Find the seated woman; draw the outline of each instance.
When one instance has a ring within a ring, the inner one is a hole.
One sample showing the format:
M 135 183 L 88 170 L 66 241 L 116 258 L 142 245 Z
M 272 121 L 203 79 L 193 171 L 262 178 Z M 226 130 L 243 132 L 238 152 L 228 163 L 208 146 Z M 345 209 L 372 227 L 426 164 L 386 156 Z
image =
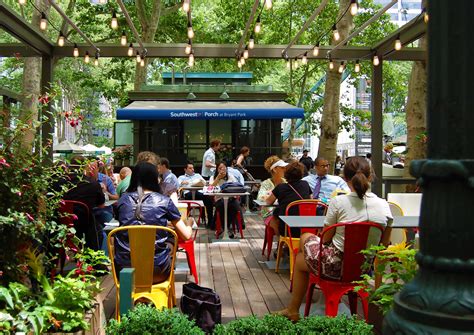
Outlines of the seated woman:
M 209 184 L 212 186 L 221 186 L 225 183 L 232 182 L 237 182 L 236 178 L 232 175 L 227 172 L 227 167 L 225 162 L 220 162 L 217 166 L 214 176 L 210 176 Z M 233 219 L 236 218 L 237 213 L 240 209 L 239 202 L 234 198 L 229 198 L 228 205 L 228 216 L 227 225 L 229 238 L 234 238 L 234 235 L 231 229 L 231 224 Z M 224 224 L 224 205 L 222 197 L 216 196 L 215 199 L 215 203 L 216 211 L 219 211 L 220 219 L 221 224 Z
M 375 194 L 368 192 L 371 179 L 370 166 L 366 159 L 361 157 L 353 157 L 348 160 L 344 166 L 343 171 L 344 178 L 352 192 L 348 194 L 335 197 L 330 203 L 325 222 L 325 227 L 338 223 L 371 221 L 385 227 L 381 242 L 387 246 L 390 237 L 392 217 L 388 203 L 384 199 L 378 198 Z M 315 235 L 306 233 L 301 236 L 300 245 L 301 252 L 297 253 L 294 274 L 294 282 L 291 302 L 287 308 L 277 313 L 295 321 L 299 319 L 299 309 L 308 286 L 309 272 L 317 273 L 318 265 L 318 259 L 321 240 Z M 338 280 L 341 276 L 344 248 L 344 228 L 337 228 L 324 235 L 321 263 L 322 276 Z M 369 236 L 369 240 L 378 240 L 378 236 Z M 373 234 L 379 234 L 375 230 Z
M 176 230 L 178 235 L 185 240 L 189 239 L 192 234 L 191 222 L 185 224 L 181 219 L 181 214 L 170 198 L 159 193 L 160 187 L 158 183 L 158 172 L 155 165 L 145 162 L 141 162 L 134 167 L 127 193 L 126 191 L 117 203 L 118 218 L 120 226 L 139 225 L 148 225 L 167 226 L 169 221 Z M 170 254 L 170 250 L 172 250 L 172 246 L 168 240 L 169 237 L 167 233 L 157 232 L 155 243 L 154 272 L 153 282 L 158 283 L 167 279 L 171 270 L 171 258 L 175 256 Z M 130 266 L 130 250 L 128 242 L 127 232 L 117 233 L 115 240 L 115 260 L 117 272 L 119 272 L 122 268 Z
M 292 162 L 286 166 L 284 174 L 287 183 L 281 183 L 273 189 L 271 193 L 266 200 L 267 204 L 271 205 L 278 199 L 279 206 L 274 210 L 273 215 L 275 219 L 270 222 L 270 226 L 274 229 L 276 236 L 285 235 L 285 223 L 277 218 L 281 215 L 285 215 L 287 206 L 292 202 L 297 200 L 310 199 L 311 197 L 311 190 L 308 183 L 302 179 L 304 175 L 304 167 L 302 163 L 296 162 Z M 299 229 L 292 229 L 291 233 L 293 237 L 299 237 Z
M 257 200 L 261 201 L 265 201 L 270 196 L 273 189 L 278 185 L 282 183 L 286 183 L 286 181 L 283 176 L 284 176 L 285 169 L 288 164 L 282 161 L 278 156 L 274 155 L 269 157 L 265 160 L 264 165 L 265 168 L 270 174 L 272 176 L 261 183 L 257 197 Z M 271 216 L 274 207 L 262 207 L 261 216 L 265 219 Z

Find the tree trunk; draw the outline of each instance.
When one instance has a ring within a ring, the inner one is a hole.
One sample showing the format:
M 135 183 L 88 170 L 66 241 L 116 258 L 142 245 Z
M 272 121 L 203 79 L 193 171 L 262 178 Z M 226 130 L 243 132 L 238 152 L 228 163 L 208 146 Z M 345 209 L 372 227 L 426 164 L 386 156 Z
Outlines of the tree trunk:
M 410 177 L 409 166 L 412 160 L 426 159 L 426 151 L 427 147 L 425 139 L 426 130 L 427 94 L 427 65 L 425 61 L 417 61 L 413 63 L 410 79 L 408 85 L 408 95 L 406 108 L 407 140 L 406 146 L 407 152 L 405 159 L 405 163 L 404 176 Z M 427 49 L 428 43 L 426 35 L 420 39 L 419 47 Z M 416 186 L 414 185 L 407 185 L 406 192 L 413 192 Z
M 330 167 L 330 173 L 333 173 L 335 160 L 340 119 L 340 103 L 339 105 L 341 75 L 338 71 L 339 64 L 335 61 L 333 70 L 327 69 L 326 82 L 324 96 L 324 103 L 320 127 L 321 131 L 318 153 L 318 157 L 323 157 L 328 160 Z M 353 28 L 353 18 L 348 10 L 337 25 L 341 40 L 345 39 L 349 34 Z M 351 0 L 339 0 L 339 16 L 343 14 L 351 3 Z M 332 40 L 334 46 L 340 42 Z

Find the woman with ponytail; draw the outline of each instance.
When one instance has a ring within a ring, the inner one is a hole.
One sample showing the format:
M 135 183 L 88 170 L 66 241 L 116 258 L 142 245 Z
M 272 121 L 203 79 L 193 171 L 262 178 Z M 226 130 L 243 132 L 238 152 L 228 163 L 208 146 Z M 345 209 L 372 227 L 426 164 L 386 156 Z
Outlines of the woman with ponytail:
M 351 157 L 344 166 L 343 175 L 352 193 L 335 197 L 330 203 L 325 220 L 325 227 L 338 223 L 359 222 L 368 221 L 379 224 L 385 228 L 381 242 L 387 246 L 390 237 L 392 217 L 388 203 L 369 191 L 371 179 L 371 168 L 366 159 L 361 157 Z M 321 241 L 317 235 L 306 233 L 301 236 L 300 245 L 300 251 L 297 255 L 294 274 L 294 282 L 291 302 L 287 308 L 277 313 L 295 321 L 299 319 L 299 309 L 306 292 L 310 272 L 317 273 L 320 248 Z M 331 279 L 337 280 L 341 277 L 345 235 L 343 227 L 337 227 L 324 235 L 321 263 L 322 276 Z M 378 243 L 380 236 L 379 231 L 371 230 L 369 234 L 368 245 Z

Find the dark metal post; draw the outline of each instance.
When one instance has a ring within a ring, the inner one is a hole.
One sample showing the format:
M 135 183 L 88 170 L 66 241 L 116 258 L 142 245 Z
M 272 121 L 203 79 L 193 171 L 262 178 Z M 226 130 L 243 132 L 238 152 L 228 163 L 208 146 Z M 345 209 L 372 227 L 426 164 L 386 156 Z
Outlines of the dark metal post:
M 51 101 L 49 101 L 42 109 L 40 114 L 42 123 L 42 143 L 43 147 L 48 146 L 48 150 L 44 157 L 44 161 L 52 164 L 53 158 L 53 145 L 54 119 L 51 108 Z M 43 56 L 42 59 L 41 86 L 41 95 L 50 94 L 51 85 L 53 78 L 53 65 L 52 58 L 48 56 Z
M 383 66 L 383 60 L 381 56 L 379 56 L 380 64 L 377 66 L 372 65 L 372 79 L 371 102 L 371 149 L 372 157 L 371 159 L 376 178 L 375 177 L 372 183 L 372 191 L 380 197 L 382 196 L 382 139 L 383 118 L 382 115 L 382 98 Z
M 424 190 L 420 221 L 420 250 L 417 255 L 417 261 L 420 267 L 416 278 L 405 286 L 395 300 L 394 308 L 385 319 L 384 334 L 474 334 L 474 222 L 472 211 L 474 200 L 474 133 L 471 128 L 474 123 L 474 90 L 472 58 L 474 46 L 469 42 L 474 33 L 472 18 L 474 2 L 470 0 L 459 0 L 447 1 L 437 0 L 429 2 L 429 6 L 428 109 L 428 159 L 411 163 L 411 173 L 418 178 Z

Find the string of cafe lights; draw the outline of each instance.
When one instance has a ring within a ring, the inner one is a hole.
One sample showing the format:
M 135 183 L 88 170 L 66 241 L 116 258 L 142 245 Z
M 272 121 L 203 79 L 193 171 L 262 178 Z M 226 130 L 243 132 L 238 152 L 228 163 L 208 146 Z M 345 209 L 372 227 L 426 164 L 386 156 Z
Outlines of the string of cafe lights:
M 188 55 L 188 66 L 193 68 L 195 59 L 194 56 L 194 52 L 192 46 L 192 40 L 195 36 L 194 31 L 192 26 L 191 7 L 191 1 L 189 0 L 184 0 L 183 3 L 182 7 L 183 11 L 187 14 L 187 33 L 188 41 L 185 47 L 185 54 Z
M 254 26 L 250 35 L 248 43 L 245 46 L 244 50 L 240 54 L 240 50 L 237 51 L 238 55 L 237 56 L 237 65 L 239 69 L 245 65 L 246 61 L 250 56 L 250 51 L 255 47 L 255 43 L 254 32 L 255 36 L 261 33 L 262 27 L 261 19 L 261 15 L 263 11 L 263 9 L 270 10 L 273 6 L 272 0 L 264 0 L 264 1 L 261 7 Z

